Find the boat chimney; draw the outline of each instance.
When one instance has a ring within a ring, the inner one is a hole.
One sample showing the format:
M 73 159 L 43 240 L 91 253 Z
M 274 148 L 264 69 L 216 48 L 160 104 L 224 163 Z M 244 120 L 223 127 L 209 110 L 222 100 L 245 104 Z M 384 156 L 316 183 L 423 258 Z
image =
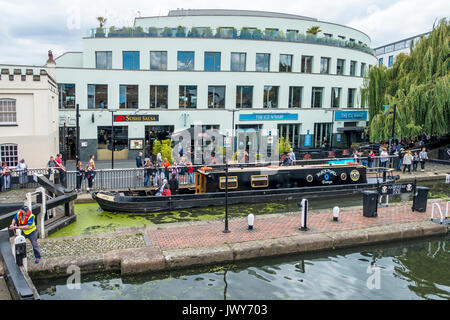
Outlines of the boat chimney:
M 249 214 L 248 217 L 248 230 L 253 230 L 254 222 L 254 216 L 253 214 Z

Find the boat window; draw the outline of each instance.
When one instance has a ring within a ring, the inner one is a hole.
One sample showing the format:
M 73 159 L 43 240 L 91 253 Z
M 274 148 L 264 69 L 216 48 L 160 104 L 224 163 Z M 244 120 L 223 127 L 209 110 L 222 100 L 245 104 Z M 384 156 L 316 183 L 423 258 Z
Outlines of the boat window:
M 229 176 L 228 179 L 228 189 L 237 189 L 238 187 L 238 180 L 237 176 Z M 219 186 L 220 189 L 226 189 L 226 177 L 224 176 L 225 177 L 220 177 Z
M 270 184 L 269 183 L 268 175 L 252 175 L 251 178 L 251 186 L 255 188 L 256 187 L 266 187 Z

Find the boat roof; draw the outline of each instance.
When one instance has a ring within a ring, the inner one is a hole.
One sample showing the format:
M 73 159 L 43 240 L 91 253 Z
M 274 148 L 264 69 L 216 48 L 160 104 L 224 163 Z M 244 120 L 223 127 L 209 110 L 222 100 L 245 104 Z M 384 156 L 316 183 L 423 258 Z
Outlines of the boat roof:
M 274 170 L 278 170 L 286 171 L 290 170 L 309 169 L 314 169 L 321 168 L 326 169 L 338 167 L 364 167 L 359 164 L 350 164 L 321 164 L 303 165 L 281 166 L 272 166 L 250 167 L 229 167 L 228 171 L 229 173 L 244 172 L 261 171 Z M 197 170 L 201 173 L 206 174 L 212 173 L 223 172 L 226 170 L 222 169 L 215 170 L 212 170 L 203 171 L 201 170 Z

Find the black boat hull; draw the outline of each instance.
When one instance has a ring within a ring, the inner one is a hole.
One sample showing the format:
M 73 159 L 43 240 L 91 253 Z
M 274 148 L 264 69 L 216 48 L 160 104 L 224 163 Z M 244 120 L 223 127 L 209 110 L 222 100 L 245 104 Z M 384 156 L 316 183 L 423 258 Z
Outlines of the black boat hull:
M 216 193 L 193 194 L 169 196 L 122 196 L 115 193 L 102 192 L 92 193 L 93 199 L 97 201 L 100 207 L 105 211 L 127 213 L 145 213 L 194 208 L 221 206 L 225 205 L 226 199 L 224 192 Z M 273 189 L 242 191 L 229 191 L 227 200 L 229 205 L 296 200 L 297 199 L 335 196 L 355 194 L 368 189 L 374 189 L 381 184 L 373 183 L 312 187 L 291 188 L 283 189 Z

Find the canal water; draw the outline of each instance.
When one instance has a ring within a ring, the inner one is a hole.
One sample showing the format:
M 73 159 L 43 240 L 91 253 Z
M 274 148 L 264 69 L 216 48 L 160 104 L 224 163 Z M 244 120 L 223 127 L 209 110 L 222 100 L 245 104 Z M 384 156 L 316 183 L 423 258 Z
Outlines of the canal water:
M 141 214 L 126 214 L 106 212 L 102 210 L 96 202 L 89 204 L 81 204 L 75 205 L 75 210 L 77 217 L 77 221 L 51 235 L 50 237 L 59 237 L 111 232 L 118 228 L 137 226 L 141 226 L 164 223 L 188 221 L 193 221 L 223 218 L 225 213 L 225 207 L 214 207 Z M 251 213 L 255 215 L 298 211 L 297 201 L 282 201 L 269 203 L 238 205 L 229 206 L 229 216 L 233 217 L 246 216 Z M 362 205 L 362 194 L 344 196 L 320 198 L 310 198 L 309 205 L 310 210 L 319 209 L 330 209 L 335 206 L 344 207 Z M 419 184 L 430 188 L 429 198 L 450 198 L 450 186 L 444 182 L 424 182 Z M 403 194 L 390 197 L 389 202 L 412 201 L 412 194 Z
M 89 275 L 82 275 L 80 288 L 70 290 L 66 284 L 67 279 L 36 280 L 34 282 L 42 300 L 63 299 L 144 299 L 159 300 L 183 299 L 201 300 L 205 299 L 224 300 L 238 300 L 281 299 L 285 300 L 314 299 L 359 299 L 366 300 L 381 299 L 385 300 L 400 299 L 450 299 L 450 236 L 408 242 L 362 247 L 356 249 L 331 251 L 314 254 L 300 254 L 261 260 L 251 260 L 241 263 L 223 266 L 125 277 L 117 273 Z

